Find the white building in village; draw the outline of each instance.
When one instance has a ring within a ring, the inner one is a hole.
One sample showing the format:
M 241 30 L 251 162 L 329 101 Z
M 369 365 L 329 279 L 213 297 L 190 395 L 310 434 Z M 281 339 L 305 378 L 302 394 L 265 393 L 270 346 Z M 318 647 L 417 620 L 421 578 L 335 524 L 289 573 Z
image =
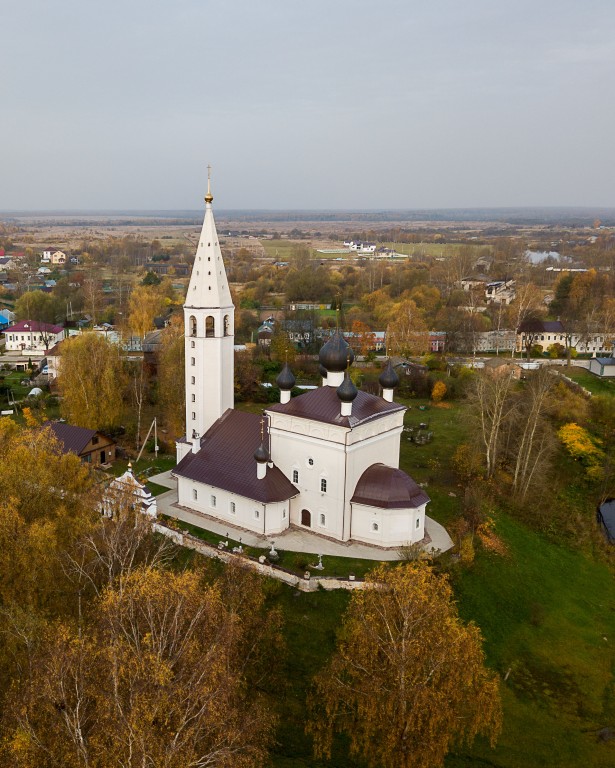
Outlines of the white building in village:
M 425 509 L 430 498 L 398 465 L 405 407 L 393 401 L 393 392 L 399 381 L 389 361 L 380 379 L 384 395 L 380 397 L 357 391 L 347 372 L 355 356 L 339 332 L 326 342 L 320 353 L 322 386 L 291 399 L 295 379 L 287 365 L 278 378 L 282 401 L 266 408 L 263 416 L 234 410 L 233 369 L 234 311 L 213 216 L 211 191 L 207 190 L 205 215 L 185 304 L 185 374 L 187 435 L 177 442 L 178 505 L 265 536 L 279 534 L 293 524 L 339 541 L 354 540 L 382 547 L 394 547 L 423 540 L 425 533 Z

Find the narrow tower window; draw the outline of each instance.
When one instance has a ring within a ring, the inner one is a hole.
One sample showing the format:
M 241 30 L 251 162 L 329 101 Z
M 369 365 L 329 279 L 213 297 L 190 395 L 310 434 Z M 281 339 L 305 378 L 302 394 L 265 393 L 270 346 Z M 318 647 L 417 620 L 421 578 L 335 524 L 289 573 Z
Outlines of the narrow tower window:
M 205 326 L 206 330 L 205 337 L 214 337 L 215 333 L 215 327 L 214 320 L 213 316 L 207 316 Z
M 189 320 L 189 332 L 190 336 L 196 336 L 197 334 L 197 324 L 196 317 L 192 316 L 191 316 Z
M 229 336 L 230 334 L 230 319 L 228 315 L 224 315 L 224 336 Z

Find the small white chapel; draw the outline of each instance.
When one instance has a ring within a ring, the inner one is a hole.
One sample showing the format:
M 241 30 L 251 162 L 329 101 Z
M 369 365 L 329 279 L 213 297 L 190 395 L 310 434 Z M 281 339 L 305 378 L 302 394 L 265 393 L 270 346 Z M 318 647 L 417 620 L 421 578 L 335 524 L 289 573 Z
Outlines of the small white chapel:
M 355 357 L 339 330 L 320 350 L 322 386 L 291 398 L 295 378 L 287 364 L 277 378 L 281 401 L 266 408 L 262 416 L 234 409 L 234 310 L 213 215 L 213 196 L 208 182 L 204 220 L 184 307 L 185 345 L 186 436 L 177 442 L 177 465 L 173 472 L 178 481 L 178 505 L 264 536 L 280 535 L 292 525 L 344 543 L 351 540 L 389 549 L 418 542 L 425 537 L 425 511 L 429 498 L 422 488 L 398 466 L 405 407 L 393 399 L 399 380 L 389 360 L 380 377 L 382 397 L 358 391 L 347 372 Z

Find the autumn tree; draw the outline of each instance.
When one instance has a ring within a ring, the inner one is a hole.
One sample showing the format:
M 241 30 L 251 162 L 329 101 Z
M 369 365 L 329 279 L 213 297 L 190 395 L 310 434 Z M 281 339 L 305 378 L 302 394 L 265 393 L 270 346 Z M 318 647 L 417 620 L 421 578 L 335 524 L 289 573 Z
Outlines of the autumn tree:
M 65 308 L 63 303 L 59 301 L 57 297 L 50 293 L 45 293 L 39 290 L 27 290 L 19 297 L 15 303 L 15 313 L 17 320 L 30 320 L 42 322 L 50 324 L 56 323 L 63 318 Z
M 473 414 L 477 427 L 476 431 L 484 460 L 487 479 L 495 473 L 498 464 L 502 443 L 502 436 L 515 405 L 514 401 L 510 397 L 514 385 L 514 381 L 508 371 L 501 369 L 482 369 L 476 376 L 469 394 L 469 398 L 474 407 Z
M 464 625 L 459 618 L 447 577 L 439 576 L 422 560 L 391 568 L 380 566 L 368 578 L 367 589 L 353 593 L 342 627 L 341 638 L 331 661 L 317 677 L 310 705 L 309 732 L 313 735 L 316 755 L 330 757 L 334 732 L 347 734 L 352 755 L 364 759 L 369 768 L 429 768 L 442 765 L 446 755 L 453 747 L 471 744 L 476 735 L 485 734 L 494 746 L 501 727 L 501 712 L 497 678 L 485 668 L 480 631 L 474 624 Z
M 173 315 L 169 324 L 162 332 L 158 366 L 158 389 L 159 401 L 164 417 L 165 423 L 172 435 L 179 436 L 185 434 L 185 388 L 182 383 L 184 369 L 185 351 L 184 324 L 183 318 L 179 315 Z
M 530 376 L 524 391 L 518 402 L 515 417 L 510 426 L 510 438 L 509 442 L 511 455 L 513 493 L 521 500 L 525 499 L 533 483 L 540 479 L 544 479 L 548 465 L 548 460 L 554 448 L 553 431 L 547 417 L 549 402 L 556 383 L 553 373 L 547 368 L 543 367 Z
M 353 336 L 352 341 L 352 346 L 355 352 L 362 356 L 367 356 L 375 347 L 375 334 L 366 323 L 359 321 L 361 320 L 356 320 L 352 323 L 351 330 Z
M 243 645 L 241 618 L 227 609 L 218 584 L 205 584 L 197 572 L 174 573 L 142 567 L 128 576 L 121 591 L 109 587 L 97 601 L 88 620 L 78 627 L 63 622 L 50 627 L 32 657 L 29 672 L 13 691 L 4 718 L 3 762 L 19 768 L 53 768 L 85 768 L 89 766 L 164 766 L 168 768 L 249 768 L 264 765 L 274 719 L 257 690 L 247 691 L 241 669 Z
M 389 353 L 405 357 L 418 354 L 423 354 L 429 350 L 429 332 L 421 313 L 413 299 L 405 299 L 394 306 L 391 314 L 392 318 L 387 329 L 387 345 Z
M 154 328 L 154 318 L 161 314 L 165 304 L 163 295 L 159 286 L 141 285 L 133 290 L 130 296 L 128 323 L 131 330 L 140 340 L 142 348 L 146 334 Z M 136 445 L 138 449 L 141 444 L 141 424 L 143 408 L 146 396 L 147 384 L 147 379 L 144 359 L 137 365 L 130 366 L 128 373 L 131 383 L 131 389 L 137 413 L 136 438 Z
M 57 382 L 61 397 L 61 411 L 63 416 L 69 423 L 83 427 L 97 430 L 112 429 L 120 425 L 123 412 L 123 385 L 124 379 L 118 346 L 99 333 L 87 332 L 63 341 L 60 350 L 60 362 Z

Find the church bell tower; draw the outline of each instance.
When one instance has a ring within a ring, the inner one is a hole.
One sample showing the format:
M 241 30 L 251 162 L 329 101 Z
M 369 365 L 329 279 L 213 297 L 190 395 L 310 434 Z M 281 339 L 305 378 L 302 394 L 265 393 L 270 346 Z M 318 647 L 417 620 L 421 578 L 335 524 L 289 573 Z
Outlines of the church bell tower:
M 192 272 L 184 306 L 185 342 L 186 439 L 176 445 L 178 462 L 189 450 L 198 450 L 200 438 L 225 411 L 234 406 L 234 310 L 213 215 L 209 168 L 204 221 L 197 248 Z

